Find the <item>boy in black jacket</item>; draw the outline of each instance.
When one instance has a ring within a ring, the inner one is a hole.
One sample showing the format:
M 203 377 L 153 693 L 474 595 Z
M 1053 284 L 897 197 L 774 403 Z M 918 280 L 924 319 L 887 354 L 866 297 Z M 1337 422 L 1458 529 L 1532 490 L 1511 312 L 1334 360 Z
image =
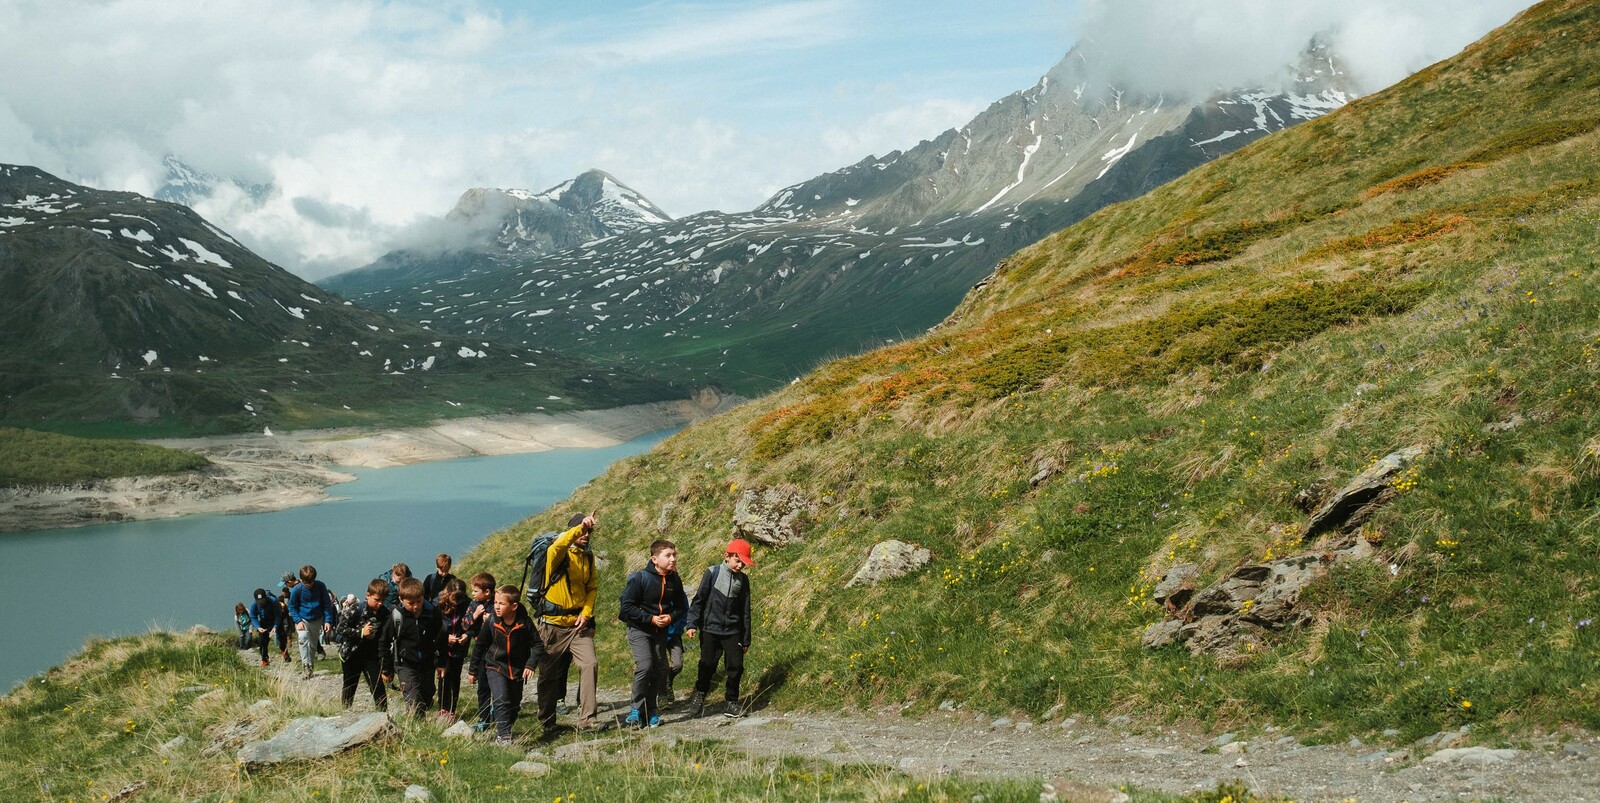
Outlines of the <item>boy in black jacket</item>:
M 421 718 L 433 704 L 436 677 L 441 676 L 444 670 L 438 659 L 445 647 L 443 627 L 436 609 L 424 601 L 421 581 L 408 577 L 399 584 L 398 595 L 401 606 L 391 614 L 393 647 L 385 652 L 385 683 L 398 675 L 406 704 L 415 718 Z
M 701 714 L 720 657 L 726 656 L 724 717 L 739 717 L 743 711 L 738 696 L 743 670 L 743 659 L 751 644 L 751 587 L 749 578 L 744 569 L 753 564 L 748 541 L 734 538 L 728 545 L 723 563 L 706 568 L 690 608 L 685 625 L 685 638 L 695 638 L 698 631 L 704 631 L 695 690 L 690 702 L 690 716 L 697 717 Z
M 662 723 L 657 708 L 657 693 L 667 666 L 667 634 L 673 622 L 683 617 L 685 596 L 676 569 L 676 548 L 670 540 L 656 540 L 650 546 L 650 561 L 645 568 L 631 574 L 619 598 L 619 619 L 627 625 L 626 636 L 636 667 L 632 688 L 632 709 L 624 724 L 635 727 L 657 727 Z
M 387 690 L 382 678 L 383 656 L 390 651 L 392 642 L 391 612 L 383 603 L 388 586 L 381 578 L 369 582 L 364 601 L 347 598 L 341 605 L 339 622 L 334 631 L 334 639 L 337 643 L 342 661 L 342 679 L 341 702 L 345 708 L 351 707 L 359 681 L 364 677 L 377 709 L 387 711 Z
M 533 623 L 520 602 L 521 593 L 516 585 L 503 585 L 496 591 L 492 616 L 486 620 L 473 645 L 468 682 L 475 686 L 481 676 L 491 689 L 492 712 L 497 728 L 497 745 L 511 745 L 511 730 L 520 712 L 525 682 L 534 678 L 534 667 L 543 656 L 542 644 Z

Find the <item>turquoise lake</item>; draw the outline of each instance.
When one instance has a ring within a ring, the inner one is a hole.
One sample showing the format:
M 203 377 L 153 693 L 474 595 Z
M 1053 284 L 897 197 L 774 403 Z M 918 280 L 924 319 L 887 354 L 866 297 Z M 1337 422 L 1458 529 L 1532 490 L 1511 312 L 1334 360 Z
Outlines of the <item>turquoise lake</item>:
M 0 564 L 9 581 L 0 593 L 8 612 L 0 621 L 0 689 L 6 689 L 62 661 L 92 637 L 126 635 L 161 628 L 182 630 L 199 623 L 232 635 L 234 602 L 248 603 L 257 586 L 276 591 L 281 574 L 311 563 L 335 594 L 362 593 L 368 581 L 398 562 L 408 563 L 420 579 L 433 571 L 434 557 L 442 551 L 458 558 L 490 534 L 555 504 L 620 458 L 642 453 L 673 433 L 665 430 L 612 448 L 566 449 L 520 455 L 472 458 L 383 469 L 344 469 L 359 479 L 328 489 L 342 500 L 262 514 L 185 517 L 0 536 Z

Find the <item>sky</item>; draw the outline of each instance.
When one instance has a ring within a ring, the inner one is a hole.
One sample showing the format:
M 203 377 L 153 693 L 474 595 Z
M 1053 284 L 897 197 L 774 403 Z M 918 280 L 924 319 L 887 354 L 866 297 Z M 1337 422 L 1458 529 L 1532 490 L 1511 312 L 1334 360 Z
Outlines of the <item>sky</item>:
M 264 201 L 226 184 L 195 209 L 269 259 L 311 280 L 365 264 L 435 223 L 472 186 L 545 190 L 589 168 L 605 170 L 673 215 L 751 209 L 787 185 L 928 139 L 963 123 L 1006 94 L 1030 87 L 1081 38 L 1096 42 L 1108 79 L 1178 93 L 1260 81 L 1291 60 L 1315 32 L 1332 33 L 1364 91 L 1374 91 L 1450 54 L 1512 17 L 1526 0 L 627 0 L 0 0 L 0 163 L 30 164 L 86 186 L 154 194 L 166 175 L 161 159 L 170 154 L 205 172 L 272 187 Z

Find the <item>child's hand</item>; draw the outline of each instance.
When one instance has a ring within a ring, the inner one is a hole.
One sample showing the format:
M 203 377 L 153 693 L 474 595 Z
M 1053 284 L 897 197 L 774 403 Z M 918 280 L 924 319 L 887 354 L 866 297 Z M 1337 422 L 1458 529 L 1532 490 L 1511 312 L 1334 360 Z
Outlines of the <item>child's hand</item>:
M 476 685 L 476 675 L 468 673 L 468 685 Z
M 697 629 L 691 629 L 687 629 L 683 632 L 683 636 L 686 638 L 692 639 L 697 637 L 698 631 Z
M 535 670 L 530 667 L 523 669 L 522 678 L 526 681 L 530 681 L 534 679 L 535 675 Z

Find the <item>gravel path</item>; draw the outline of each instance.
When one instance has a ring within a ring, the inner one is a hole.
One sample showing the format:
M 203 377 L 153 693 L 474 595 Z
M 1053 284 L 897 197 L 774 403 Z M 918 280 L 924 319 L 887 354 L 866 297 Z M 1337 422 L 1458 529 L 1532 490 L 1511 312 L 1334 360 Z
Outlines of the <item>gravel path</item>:
M 1519 801 L 1600 801 L 1600 735 L 1585 733 L 1543 737 L 1507 748 L 1473 745 L 1470 734 L 1449 732 L 1409 745 L 1386 740 L 1375 744 L 1301 745 L 1292 735 L 1267 729 L 1235 738 L 1137 726 L 1121 718 L 1097 724 L 1073 716 L 1031 723 L 964 711 L 951 706 L 918 718 L 892 712 L 791 712 L 765 708 L 733 720 L 716 714 L 689 720 L 683 701 L 664 712 L 665 726 L 646 734 L 646 744 L 671 739 L 720 739 L 751 756 L 799 755 L 839 762 L 877 764 L 918 776 L 958 775 L 1036 779 L 1106 789 L 1125 784 L 1176 794 L 1210 790 L 1222 782 L 1241 781 L 1256 793 L 1307 801 L 1418 801 L 1503 799 Z M 628 710 L 625 690 L 601 689 L 601 717 L 616 723 Z M 310 683 L 318 696 L 337 696 L 338 675 L 322 669 Z M 572 758 L 588 753 L 580 745 L 557 745 L 553 750 L 540 745 L 534 758 Z M 610 728 L 583 741 L 616 740 L 619 731 Z M 363 687 L 357 697 L 357 710 L 372 707 Z M 274 671 L 287 674 L 287 667 L 274 662 Z M 471 700 L 472 689 L 463 686 L 463 696 Z

